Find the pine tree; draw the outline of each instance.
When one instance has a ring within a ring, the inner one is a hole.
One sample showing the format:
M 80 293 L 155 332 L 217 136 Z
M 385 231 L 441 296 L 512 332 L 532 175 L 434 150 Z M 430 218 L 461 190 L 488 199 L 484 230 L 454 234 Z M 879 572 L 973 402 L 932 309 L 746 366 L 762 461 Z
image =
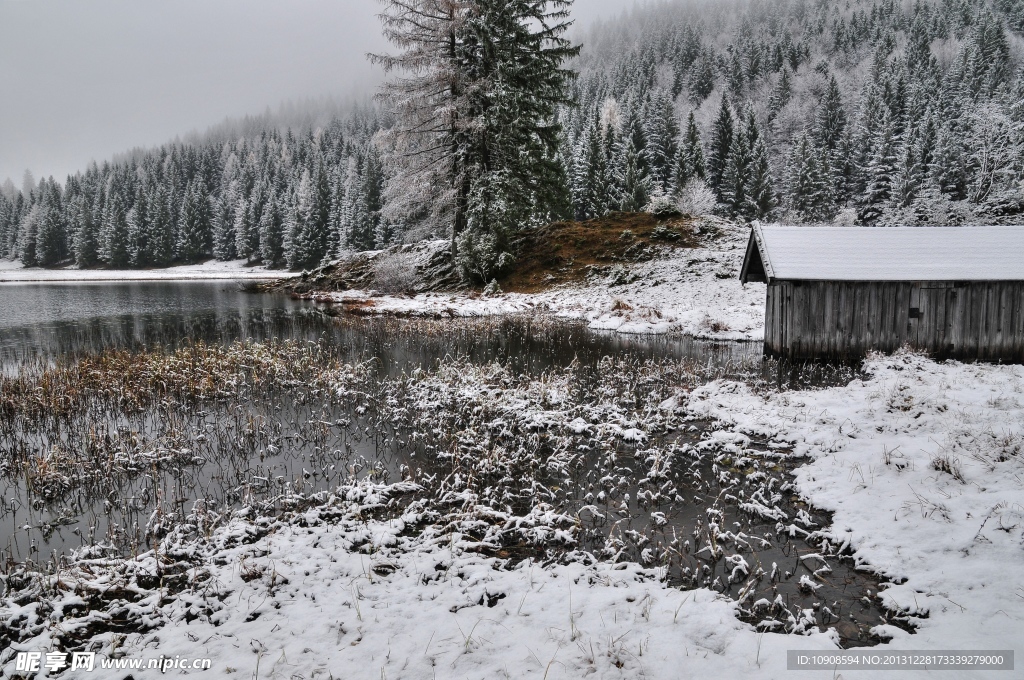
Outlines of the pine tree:
M 677 189 L 680 190 L 693 179 L 704 179 L 706 174 L 703 152 L 699 131 L 696 124 L 692 110 L 689 114 L 684 138 L 679 146 L 676 162 L 676 174 L 675 181 Z
M 39 207 L 40 206 L 36 249 L 37 266 L 48 267 L 59 264 L 68 257 L 67 230 L 60 188 L 51 177 L 48 181 L 44 180 L 40 185 Z
M 127 218 L 127 209 L 118 186 L 112 184 L 108 190 L 101 232 L 101 258 L 106 266 L 113 269 L 124 269 L 129 267 L 131 258 L 129 239 L 129 228 Z
M 179 259 L 184 263 L 196 263 L 210 256 L 212 247 L 212 231 L 210 203 L 205 184 L 202 180 L 198 179 L 189 184 L 185 192 L 179 217 L 176 250 Z
M 754 219 L 765 220 L 772 220 L 778 204 L 773 184 L 767 150 L 763 138 L 758 138 L 753 148 L 746 194 L 747 205 L 744 210 L 744 214 Z
M 707 161 L 707 177 L 709 185 L 721 202 L 723 198 L 722 189 L 723 175 L 728 164 L 734 133 L 734 126 L 732 112 L 727 98 L 723 96 L 718 117 L 713 125 L 711 144 Z
M 151 241 L 152 233 L 149 204 L 147 193 L 141 185 L 137 190 L 134 203 L 127 216 L 129 248 L 130 253 L 129 258 L 130 266 L 138 268 L 147 267 L 153 264 L 153 250 Z
M 263 263 L 270 267 L 281 267 L 284 263 L 284 223 L 281 216 L 281 211 L 276 194 L 270 192 L 260 218 L 259 228 L 260 234 L 260 253 Z
M 750 219 L 755 216 L 749 212 L 750 204 L 748 190 L 751 178 L 750 173 L 752 159 L 746 129 L 740 128 L 733 136 L 729 154 L 723 174 L 720 189 L 721 200 L 730 216 L 739 218 Z
M 235 228 L 235 215 L 232 207 L 229 203 L 232 195 L 228 193 L 212 202 L 213 218 L 213 256 L 217 259 L 223 261 L 233 260 L 237 258 L 236 242 L 237 238 Z
M 650 175 L 653 190 L 671 194 L 675 188 L 674 160 L 676 159 L 679 130 L 673 103 L 666 92 L 658 89 L 651 93 L 650 98 L 645 107 L 643 124 L 644 136 L 646 143 L 643 152 Z
M 713 55 L 705 50 L 691 69 L 689 82 L 690 100 L 695 106 L 699 106 L 713 91 L 715 84 L 715 68 Z

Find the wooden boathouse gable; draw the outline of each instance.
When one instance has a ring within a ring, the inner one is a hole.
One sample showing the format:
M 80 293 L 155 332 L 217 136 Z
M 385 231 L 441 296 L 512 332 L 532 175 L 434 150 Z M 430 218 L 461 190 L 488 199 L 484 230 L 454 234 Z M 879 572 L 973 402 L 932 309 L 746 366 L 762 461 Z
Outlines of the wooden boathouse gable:
M 870 350 L 891 352 L 906 344 L 926 351 L 938 358 L 1024 362 L 1024 227 L 800 227 L 755 225 L 752 229 L 740 277 L 742 282 L 759 281 L 767 283 L 765 353 L 795 359 L 844 359 L 861 357 Z

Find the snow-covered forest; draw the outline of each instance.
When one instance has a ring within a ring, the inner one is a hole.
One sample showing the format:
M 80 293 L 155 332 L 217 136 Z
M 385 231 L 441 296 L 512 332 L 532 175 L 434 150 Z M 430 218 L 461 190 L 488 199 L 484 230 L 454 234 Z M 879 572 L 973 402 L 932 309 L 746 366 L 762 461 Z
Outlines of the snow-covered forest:
M 589 219 L 613 210 L 634 211 L 666 205 L 695 213 L 715 212 L 730 218 L 822 223 L 897 224 L 997 223 L 1018 220 L 1024 211 L 1024 6 L 1023 0 L 949 0 L 898 4 L 895 0 L 738 1 L 654 3 L 623 18 L 578 33 L 582 54 L 566 64 L 579 73 L 566 92 L 575 103 L 558 108 L 558 152 L 544 179 L 550 196 L 543 210 L 524 210 L 519 223 L 524 227 L 555 218 Z M 425 214 L 396 210 L 394 146 L 392 114 L 383 106 L 349 106 L 326 122 L 265 117 L 93 165 L 63 181 L 26 178 L 20 191 L 8 180 L 0 190 L 0 256 L 23 261 L 26 266 L 157 267 L 208 259 L 245 260 L 294 269 L 310 269 L 346 250 L 370 249 L 445 233 L 449 227 Z

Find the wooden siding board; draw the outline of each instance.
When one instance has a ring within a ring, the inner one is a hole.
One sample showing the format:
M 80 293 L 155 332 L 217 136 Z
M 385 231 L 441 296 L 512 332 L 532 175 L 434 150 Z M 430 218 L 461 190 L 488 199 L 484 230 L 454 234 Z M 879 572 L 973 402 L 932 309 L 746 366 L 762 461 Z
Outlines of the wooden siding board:
M 1024 361 L 1024 282 L 883 282 L 777 281 L 770 284 L 766 302 L 765 351 L 797 359 L 859 357 L 871 349 L 892 352 L 905 344 L 927 351 L 936 357 L 978 360 Z M 921 313 L 914 320 L 909 317 L 910 308 L 917 308 Z

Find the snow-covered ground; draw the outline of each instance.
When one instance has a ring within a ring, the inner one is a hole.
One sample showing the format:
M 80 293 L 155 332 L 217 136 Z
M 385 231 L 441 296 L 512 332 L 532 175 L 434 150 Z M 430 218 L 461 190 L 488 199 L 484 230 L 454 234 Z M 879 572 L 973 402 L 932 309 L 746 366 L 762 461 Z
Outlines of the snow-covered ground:
M 373 291 L 357 290 L 316 294 L 312 298 L 325 302 L 347 303 L 357 306 L 360 313 L 436 317 L 466 317 L 516 313 L 549 313 L 559 317 L 586 320 L 592 328 L 627 333 L 677 333 L 722 340 L 761 340 L 764 332 L 765 285 L 757 283 L 741 285 L 738 278 L 750 227 L 705 217 L 706 228 L 713 228 L 719 235 L 706 241 L 704 248 L 665 250 L 665 256 L 650 261 L 630 264 L 606 276 L 592 277 L 586 284 L 561 286 L 536 294 L 509 293 L 490 296 L 462 293 L 425 293 L 412 296 L 381 295 Z
M 0 654 L 0 663 L 9 672 L 16 649 L 47 650 L 52 640 L 73 628 L 74 608 L 100 591 L 132 592 L 106 616 L 146 620 L 154 629 L 144 634 L 98 634 L 96 650 L 106 654 L 114 645 L 129 658 L 210 657 L 215 677 L 304 678 L 704 678 L 932 678 L 920 671 L 786 671 L 786 649 L 835 649 L 832 634 L 790 635 L 758 632 L 735 617 L 736 604 L 708 589 L 681 591 L 663 585 L 659 572 L 628 563 L 521 564 L 510 571 L 473 550 L 480 542 L 456 531 L 405 531 L 432 510 L 418 505 L 396 520 L 376 519 L 391 498 L 411 491 L 408 481 L 388 486 L 363 482 L 284 522 L 239 515 L 211 535 L 216 548 L 204 567 L 209 577 L 187 572 L 198 586 L 164 602 L 162 587 L 140 586 L 142 574 L 156 574 L 157 553 L 126 561 L 95 555 L 58 573 L 53 611 L 32 600 L 3 614 L 31 622 L 36 636 Z M 876 651 L 1020 649 L 1024 626 L 1024 367 L 933 362 L 916 354 L 900 353 L 867 361 L 866 378 L 842 387 L 796 391 L 767 390 L 724 379 L 677 393 L 659 407 L 665 412 L 718 421 L 742 449 L 747 437 L 792 446 L 794 455 L 809 457 L 796 472 L 796 489 L 810 503 L 835 512 L 822 553 L 849 551 L 857 561 L 894 581 L 880 592 L 864 595 L 920 616 L 915 634 L 887 625 L 876 631 L 891 640 Z M 536 510 L 531 531 L 558 531 L 559 521 Z M 958 678 L 1021 677 L 1013 674 L 957 671 L 933 675 Z M 158 555 L 168 575 L 185 552 Z M 60 677 L 89 679 L 93 674 L 70 671 Z M 538 423 L 556 417 L 556 410 L 537 414 Z M 157 671 L 141 671 L 134 678 L 160 678 Z M 190 530 L 203 534 L 201 517 Z
M 260 266 L 247 266 L 244 260 L 229 261 L 225 262 L 213 260 L 205 263 L 156 269 L 123 270 L 91 269 L 85 270 L 73 268 L 53 269 L 25 268 L 20 262 L 0 259 L 0 282 L 78 282 L 176 280 L 237 280 L 244 279 L 263 280 L 296 276 L 296 274 L 279 270 L 269 270 Z

